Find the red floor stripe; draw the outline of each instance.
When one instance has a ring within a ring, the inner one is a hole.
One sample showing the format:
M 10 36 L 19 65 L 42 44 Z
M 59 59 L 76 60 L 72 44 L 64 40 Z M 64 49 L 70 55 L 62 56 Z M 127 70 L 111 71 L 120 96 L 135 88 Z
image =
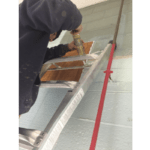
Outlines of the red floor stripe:
M 108 80 L 111 73 L 112 73 L 114 72 L 110 70 L 111 68 L 112 61 L 113 59 L 113 55 L 115 47 L 115 44 L 112 44 L 112 46 L 110 54 L 109 61 L 107 66 L 107 70 L 103 72 L 106 73 L 104 82 L 102 91 L 99 105 L 96 119 L 94 129 L 91 143 L 90 148 L 90 150 L 95 150 L 95 148 L 97 140 L 99 130 L 100 124 L 102 113 L 104 102 L 107 88 Z

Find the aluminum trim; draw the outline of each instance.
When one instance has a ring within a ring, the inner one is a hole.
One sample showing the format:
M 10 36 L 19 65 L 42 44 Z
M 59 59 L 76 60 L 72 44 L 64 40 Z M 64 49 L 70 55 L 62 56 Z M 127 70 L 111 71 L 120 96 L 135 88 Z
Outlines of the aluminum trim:
M 76 108 L 80 102 L 82 98 L 88 89 L 90 85 L 100 70 L 104 63 L 104 62 L 108 60 L 112 44 L 108 44 L 102 53 L 101 53 L 87 72 L 82 79 L 76 86 L 72 91 L 68 91 L 68 92 L 64 98 L 53 116 L 46 127 L 44 131 L 44 132 L 48 133 L 48 136 L 46 140 L 45 140 L 40 148 L 34 148 L 34 150 L 52 150 L 61 132 L 71 116 Z

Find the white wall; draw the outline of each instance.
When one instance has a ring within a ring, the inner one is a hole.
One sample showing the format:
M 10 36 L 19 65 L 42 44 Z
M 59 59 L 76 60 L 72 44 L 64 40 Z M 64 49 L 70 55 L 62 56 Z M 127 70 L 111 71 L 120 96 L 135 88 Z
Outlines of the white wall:
M 22 1 L 24 0 L 19 0 L 19 5 Z
M 71 0 L 75 5 L 76 3 L 77 8 L 80 8 L 78 9 L 82 8 L 92 5 L 96 4 L 97 3 L 103 2 L 104 1 L 108 1 L 106 0 Z
M 76 3 L 77 8 L 80 8 L 78 9 L 82 8 L 92 5 L 96 4 L 97 3 L 103 2 L 104 1 L 108 1 L 106 0 L 71 0 L 75 5 Z M 19 4 L 20 3 L 24 0 L 19 0 Z

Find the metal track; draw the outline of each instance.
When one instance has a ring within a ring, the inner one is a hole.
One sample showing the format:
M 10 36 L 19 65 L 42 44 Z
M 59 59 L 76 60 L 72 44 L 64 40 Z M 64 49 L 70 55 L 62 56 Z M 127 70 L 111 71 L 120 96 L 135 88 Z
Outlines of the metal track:
M 88 89 L 91 84 L 99 72 L 106 60 L 107 62 L 108 60 L 111 48 L 111 44 L 108 44 L 106 47 L 93 63 L 92 65 L 86 73 L 78 83 L 74 83 L 74 85 L 73 89 L 68 91 L 66 95 L 57 109 L 55 113 L 47 125 L 45 129 L 42 133 L 43 133 L 46 135 L 42 138 L 38 136 L 36 139 L 36 142 L 32 143 L 32 145 L 28 143 L 29 144 L 25 144 L 25 141 L 20 141 L 19 143 L 21 148 L 23 144 L 25 149 L 26 146 L 27 150 L 29 148 L 32 150 L 52 150 L 59 136 L 66 124 L 70 118 L 74 111 L 77 107 Z M 36 144 L 41 145 L 39 146 L 35 146 Z M 53 84 L 51 81 L 51 85 Z M 47 85 L 49 84 L 47 83 L 46 83 Z M 56 83 L 59 84 L 61 83 Z
M 47 82 L 42 82 L 40 86 L 40 87 L 45 88 L 63 88 L 74 89 L 75 85 L 76 87 L 77 82 L 73 81 L 45 81 Z
M 80 102 L 86 92 L 96 76 L 99 72 L 105 61 L 108 61 L 109 56 L 111 48 L 111 44 L 108 44 L 104 50 L 98 57 L 97 59 L 89 69 L 85 75 L 83 77 L 80 83 L 77 83 L 76 87 L 72 90 L 67 92 L 66 96 L 65 96 L 55 113 L 46 127 L 44 131 L 46 133 L 48 133 L 48 135 L 44 142 L 43 140 L 42 143 L 42 147 L 38 148 L 34 148 L 33 150 L 52 150 L 61 132 L 65 126 L 69 119 Z
M 96 54 L 85 54 L 87 55 L 75 56 L 65 57 L 53 59 L 48 61 L 45 63 L 43 64 L 49 64 L 63 62 L 77 61 L 90 60 L 94 60 L 98 58 L 98 55 Z

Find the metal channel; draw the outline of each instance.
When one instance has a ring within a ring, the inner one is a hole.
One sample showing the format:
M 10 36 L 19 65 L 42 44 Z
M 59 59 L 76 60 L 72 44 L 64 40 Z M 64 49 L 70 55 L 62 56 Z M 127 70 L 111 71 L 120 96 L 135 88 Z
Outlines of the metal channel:
M 63 88 L 74 89 L 75 85 L 76 87 L 77 82 L 73 81 L 47 81 L 45 82 L 41 82 L 41 83 L 40 87 L 45 88 Z
M 78 56 L 66 57 L 58 58 L 50 60 L 43 64 L 48 64 L 55 63 L 64 62 L 75 61 L 90 60 L 97 59 L 98 57 L 98 55 L 96 54 L 88 54 L 86 55 Z
M 60 70 L 64 70 L 77 69 L 81 69 L 86 68 L 92 66 L 90 65 L 86 65 L 82 66 L 78 66 L 70 67 L 56 68 L 51 68 L 46 71 L 53 71 Z
M 90 85 L 99 72 L 103 65 L 105 61 L 108 61 L 109 56 L 112 44 L 108 44 L 102 53 L 101 53 L 87 72 L 83 77 L 82 79 L 76 86 L 73 90 L 68 91 L 66 95 L 59 106 L 55 113 L 49 122 L 44 131 L 44 132 L 49 134 L 48 135 L 42 142 L 42 144 L 40 148 L 33 148 L 33 150 L 52 150 L 61 132 L 65 126 L 71 116 L 78 105 L 88 89 Z

